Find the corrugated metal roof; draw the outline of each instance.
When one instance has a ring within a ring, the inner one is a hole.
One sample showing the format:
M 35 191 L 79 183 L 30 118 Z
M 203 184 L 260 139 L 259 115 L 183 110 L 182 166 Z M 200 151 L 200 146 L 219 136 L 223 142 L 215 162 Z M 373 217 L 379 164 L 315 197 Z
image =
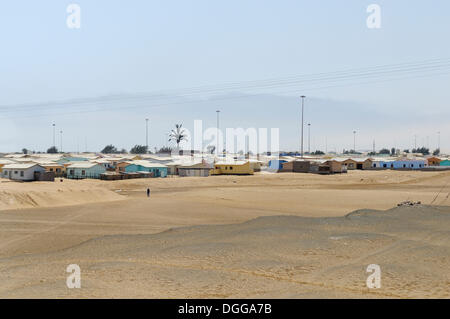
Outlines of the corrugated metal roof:
M 131 161 L 130 164 L 140 165 L 141 166 L 149 168 L 156 168 L 167 167 L 166 165 L 158 163 L 154 163 L 144 160 L 134 160 L 136 161 Z
M 72 164 L 71 164 L 66 168 L 91 168 L 97 165 L 101 165 L 97 163 L 87 162 L 77 162 Z
M 3 165 L 3 169 L 19 169 L 17 170 L 27 169 L 36 166 L 40 166 L 36 163 L 21 163 L 23 164 L 17 163 L 13 163 L 15 164 L 8 164 L 4 166 Z

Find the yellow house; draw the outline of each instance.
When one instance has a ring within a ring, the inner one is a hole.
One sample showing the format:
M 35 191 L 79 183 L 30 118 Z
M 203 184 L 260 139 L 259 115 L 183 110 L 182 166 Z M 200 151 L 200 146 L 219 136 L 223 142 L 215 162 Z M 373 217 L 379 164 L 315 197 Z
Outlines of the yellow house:
M 252 166 L 249 161 L 237 161 L 233 162 L 218 162 L 214 164 L 214 168 L 211 171 L 211 175 L 253 175 L 254 173 Z
M 118 172 L 123 172 L 125 171 L 125 167 L 131 164 L 133 162 L 131 161 L 120 161 L 122 162 L 118 162 L 115 166 L 115 171 Z
M 66 173 L 66 166 L 62 164 L 54 163 L 41 163 L 39 165 L 45 168 L 46 172 L 54 172 L 56 177 L 60 177 L 65 175 Z

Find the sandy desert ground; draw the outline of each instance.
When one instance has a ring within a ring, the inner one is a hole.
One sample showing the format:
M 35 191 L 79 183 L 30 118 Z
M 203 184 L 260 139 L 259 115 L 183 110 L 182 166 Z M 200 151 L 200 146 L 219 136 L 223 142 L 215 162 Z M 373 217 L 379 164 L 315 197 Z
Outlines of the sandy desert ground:
M 107 182 L 95 180 L 18 183 L 0 179 L 0 298 L 6 298 L 87 298 L 100 297 L 177 298 L 252 297 L 275 298 L 328 298 L 429 297 L 450 298 L 450 172 L 374 171 L 351 171 L 347 174 L 326 176 L 288 173 L 247 176 L 218 176 L 206 178 L 183 178 L 149 179 Z M 369 290 L 366 285 L 366 266 L 373 263 L 381 265 L 382 288 Z M 82 289 L 66 288 L 66 266 L 77 263 L 81 268 Z M 405 200 L 421 201 L 423 205 L 390 209 Z M 146 198 L 145 191 L 148 186 L 152 191 L 151 199 Z

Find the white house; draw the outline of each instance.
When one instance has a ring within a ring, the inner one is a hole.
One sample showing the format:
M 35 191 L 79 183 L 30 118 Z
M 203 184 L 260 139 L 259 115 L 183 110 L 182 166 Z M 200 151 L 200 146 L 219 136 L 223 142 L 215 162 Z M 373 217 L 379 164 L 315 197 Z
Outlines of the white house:
M 31 181 L 35 180 L 35 172 L 45 173 L 45 168 L 35 163 L 16 163 L 14 164 L 8 164 L 3 166 L 2 177 L 11 179 L 12 180 Z
M 423 159 L 411 159 L 401 158 L 403 159 L 398 159 L 376 160 L 372 162 L 372 166 L 373 168 L 396 169 L 403 169 L 416 170 L 424 168 L 428 166 L 428 164 L 427 160 Z

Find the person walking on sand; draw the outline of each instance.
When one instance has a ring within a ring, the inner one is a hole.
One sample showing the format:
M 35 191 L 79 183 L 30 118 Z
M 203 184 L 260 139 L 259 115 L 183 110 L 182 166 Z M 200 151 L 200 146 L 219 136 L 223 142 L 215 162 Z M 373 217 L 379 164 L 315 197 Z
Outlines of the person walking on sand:
M 147 197 L 150 197 L 150 190 L 151 189 L 147 188 Z

